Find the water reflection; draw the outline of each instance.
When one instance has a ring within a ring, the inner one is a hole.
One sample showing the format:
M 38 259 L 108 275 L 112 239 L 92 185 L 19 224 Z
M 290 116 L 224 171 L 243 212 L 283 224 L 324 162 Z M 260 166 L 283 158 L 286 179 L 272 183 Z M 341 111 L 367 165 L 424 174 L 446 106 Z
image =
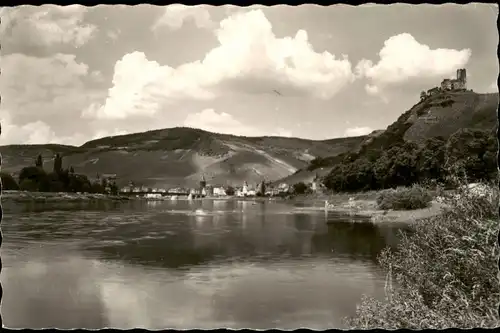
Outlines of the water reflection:
M 286 328 L 307 327 L 321 329 L 340 326 L 340 318 L 353 313 L 362 293 L 376 294 L 381 292 L 383 281 L 374 264 L 375 257 L 387 243 L 396 239 L 396 229 L 377 227 L 358 218 L 329 215 L 326 221 L 323 211 L 304 213 L 280 202 L 266 202 L 205 200 L 179 201 L 136 202 L 112 206 L 89 206 L 71 211 L 55 207 L 37 208 L 9 204 L 5 205 L 2 283 L 5 288 L 2 310 L 5 324 L 10 327 L 84 327 L 88 328 L 113 327 L 175 328 L 216 327 Z
M 4 288 L 2 303 L 2 316 L 6 327 L 57 328 L 65 329 L 78 328 L 98 329 L 108 325 L 103 295 L 93 273 L 93 269 L 96 262 L 87 260 L 77 255 L 68 255 L 64 258 L 60 257 L 54 249 L 38 246 L 36 250 L 23 248 L 24 251 L 13 254 L 8 251 L 2 251 L 2 261 L 7 264 L 2 270 L 2 284 Z M 23 264 L 13 264 L 14 259 Z

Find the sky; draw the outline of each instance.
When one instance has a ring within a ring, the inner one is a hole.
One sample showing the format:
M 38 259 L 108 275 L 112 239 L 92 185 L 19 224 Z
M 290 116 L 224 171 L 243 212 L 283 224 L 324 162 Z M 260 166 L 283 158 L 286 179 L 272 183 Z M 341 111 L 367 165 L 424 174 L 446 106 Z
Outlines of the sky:
M 384 129 L 418 101 L 420 92 L 438 85 L 442 79 L 455 77 L 457 68 L 467 68 L 468 87 L 476 92 L 497 92 L 498 58 L 497 4 L 472 4 L 464 5 L 406 5 L 402 4 L 322 7 L 314 5 L 264 7 L 204 6 L 101 5 L 94 7 L 53 5 L 8 7 L 0 8 L 1 71 L 0 80 L 2 133 L 0 145 L 53 143 L 79 145 L 96 138 L 181 126 L 199 128 L 214 132 L 250 136 L 288 136 L 318 140 L 366 134 L 378 129 Z

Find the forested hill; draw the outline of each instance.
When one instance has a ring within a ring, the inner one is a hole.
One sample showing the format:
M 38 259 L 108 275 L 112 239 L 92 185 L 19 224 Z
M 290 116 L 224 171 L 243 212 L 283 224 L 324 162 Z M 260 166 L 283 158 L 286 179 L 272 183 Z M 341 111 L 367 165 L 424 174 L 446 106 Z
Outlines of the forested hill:
M 446 140 L 460 129 L 467 129 L 485 131 L 491 134 L 496 130 L 498 120 L 497 111 L 499 100 L 498 93 L 482 94 L 468 91 L 464 92 L 447 92 L 435 95 L 419 102 L 404 113 L 385 130 L 377 131 L 363 138 L 362 142 L 350 151 L 339 155 L 318 158 L 312 161 L 310 165 L 281 180 L 288 183 L 309 182 L 318 174 L 321 178 L 329 174 L 334 166 L 345 160 L 353 160 L 357 158 L 365 158 L 373 160 L 385 150 L 408 143 L 413 143 L 421 145 L 430 138 L 440 138 Z
M 383 132 L 376 136 L 365 140 L 357 149 L 331 158 L 315 160 L 308 169 L 315 169 L 318 163 L 323 169 L 325 184 L 331 189 L 341 191 L 354 191 L 402 186 L 408 186 L 417 182 L 437 181 L 441 182 L 453 173 L 459 173 L 468 177 L 469 181 L 490 180 L 497 176 L 497 166 L 496 155 L 498 150 L 496 132 L 498 124 L 498 94 L 478 94 L 471 92 L 461 92 L 459 93 L 443 93 L 422 101 L 403 114 Z

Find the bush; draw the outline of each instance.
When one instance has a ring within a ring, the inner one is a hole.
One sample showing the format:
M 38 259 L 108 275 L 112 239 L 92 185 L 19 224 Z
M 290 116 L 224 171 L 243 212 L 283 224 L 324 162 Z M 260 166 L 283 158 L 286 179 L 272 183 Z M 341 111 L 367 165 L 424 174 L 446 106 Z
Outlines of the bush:
M 386 301 L 364 297 L 357 309 L 356 316 L 345 321 L 349 328 L 367 329 L 371 328 L 394 329 L 404 328 L 411 329 L 442 329 L 450 327 L 469 328 L 475 327 L 492 328 L 500 324 L 497 310 L 499 298 L 497 257 L 498 253 L 497 235 L 498 221 L 498 187 L 489 187 L 489 195 L 478 195 L 463 187 L 452 196 L 447 196 L 445 200 L 449 207 L 443 214 L 422 221 L 414 225 L 410 234 L 402 235 L 401 243 L 395 251 L 384 250 L 379 258 L 379 262 L 388 274 L 388 281 L 395 279 L 396 288 L 386 288 Z
M 378 194 L 376 199 L 379 209 L 386 210 L 392 209 L 393 210 L 412 210 L 425 208 L 429 207 L 430 203 L 432 200 L 432 196 L 429 190 L 419 185 L 414 185 L 409 188 L 400 188 L 385 190 Z
M 231 196 L 233 196 L 235 193 L 235 191 L 233 187 L 229 186 L 226 190 L 226 195 Z
M 21 181 L 19 186 L 21 191 L 27 191 L 34 192 L 38 191 L 39 187 L 37 182 L 31 179 L 25 178 L 27 179 L 25 179 Z
M 303 182 L 299 182 L 295 184 L 294 183 L 292 192 L 295 194 L 304 194 L 308 192 L 308 186 Z
M 4 190 L 19 190 L 19 186 L 15 180 L 11 175 L 7 173 L 2 172 L 0 173 L 2 188 Z

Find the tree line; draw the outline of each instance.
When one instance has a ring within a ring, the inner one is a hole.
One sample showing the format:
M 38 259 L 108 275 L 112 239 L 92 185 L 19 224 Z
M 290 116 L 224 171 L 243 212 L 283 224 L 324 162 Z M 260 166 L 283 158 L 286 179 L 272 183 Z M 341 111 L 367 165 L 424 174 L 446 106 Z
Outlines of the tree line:
M 52 171 L 48 172 L 44 169 L 43 157 L 38 155 L 33 165 L 22 168 L 19 174 L 17 181 L 8 173 L 1 173 L 2 189 L 7 190 L 18 190 L 36 192 L 70 192 L 118 194 L 118 188 L 115 182 L 108 182 L 106 179 L 91 181 L 84 175 L 75 173 L 74 169 L 71 165 L 69 168 L 63 168 L 63 159 L 60 154 L 56 154 Z
M 324 184 L 328 189 L 340 192 L 374 190 L 432 182 L 446 184 L 447 176 L 459 174 L 466 177 L 469 182 L 488 181 L 496 179 L 498 173 L 497 166 L 497 141 L 490 131 L 467 129 L 461 129 L 446 139 L 442 137 L 433 137 L 420 144 L 409 142 L 400 142 L 392 145 L 386 149 L 365 150 L 362 154 L 350 153 L 337 157 L 337 162 L 331 171 L 324 179 Z M 321 161 L 314 162 L 319 166 Z

